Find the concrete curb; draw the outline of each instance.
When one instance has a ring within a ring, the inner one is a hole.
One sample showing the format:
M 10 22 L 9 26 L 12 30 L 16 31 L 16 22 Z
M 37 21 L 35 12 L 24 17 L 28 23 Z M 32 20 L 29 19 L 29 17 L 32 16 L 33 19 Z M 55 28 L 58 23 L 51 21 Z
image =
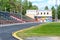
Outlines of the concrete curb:
M 33 27 L 23 29 L 15 32 L 11 34 L 13 35 L 12 36 L 18 39 L 19 40 L 25 40 L 21 38 L 16 35 L 16 33 L 21 32 L 25 30 L 28 30 L 34 28 L 34 26 L 31 26 Z
M 12 36 L 18 39 L 19 40 L 25 40 L 21 38 L 16 35 L 16 33 L 21 32 L 25 31 L 23 30 L 28 30 L 36 27 L 33 26 L 32 27 L 23 29 L 12 33 Z M 42 24 L 40 25 L 44 25 L 46 24 Z M 52 21 L 52 23 L 53 23 L 53 22 Z M 55 22 L 54 21 L 54 23 L 55 23 Z
M 18 31 L 14 33 L 11 33 L 13 34 L 11 35 L 19 40 L 24 40 L 16 35 L 16 34 Z

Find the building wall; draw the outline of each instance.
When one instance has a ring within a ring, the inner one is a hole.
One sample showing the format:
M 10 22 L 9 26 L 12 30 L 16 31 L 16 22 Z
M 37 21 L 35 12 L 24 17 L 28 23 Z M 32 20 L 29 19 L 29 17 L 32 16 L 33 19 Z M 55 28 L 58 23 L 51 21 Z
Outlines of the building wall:
M 36 14 L 37 13 L 36 10 L 27 10 L 26 12 L 26 16 L 30 16 L 29 17 L 34 19 L 34 17 Z
M 50 10 L 43 10 L 45 11 L 38 10 L 38 11 L 35 16 L 52 16 L 52 11 Z
M 25 15 L 31 18 L 32 18 L 33 20 L 35 15 L 31 14 L 27 14 Z
M 35 19 L 36 21 L 43 22 L 52 22 L 52 11 L 50 10 L 27 10 L 26 13 L 26 15 L 30 17 L 31 18 Z

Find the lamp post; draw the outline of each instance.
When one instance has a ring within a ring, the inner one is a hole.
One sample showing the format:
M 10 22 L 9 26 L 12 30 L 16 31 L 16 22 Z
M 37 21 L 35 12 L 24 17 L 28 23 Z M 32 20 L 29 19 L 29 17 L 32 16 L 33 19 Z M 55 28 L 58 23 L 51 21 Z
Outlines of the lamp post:
M 6 11 L 6 6 L 5 8 L 5 13 Z
M 11 10 L 10 8 L 10 12 L 11 14 Z
M 22 0 L 21 1 L 21 20 L 22 18 Z
M 55 22 L 59 21 L 58 20 L 57 8 L 57 0 L 56 0 L 56 4 L 55 5 L 56 9 L 55 16 Z

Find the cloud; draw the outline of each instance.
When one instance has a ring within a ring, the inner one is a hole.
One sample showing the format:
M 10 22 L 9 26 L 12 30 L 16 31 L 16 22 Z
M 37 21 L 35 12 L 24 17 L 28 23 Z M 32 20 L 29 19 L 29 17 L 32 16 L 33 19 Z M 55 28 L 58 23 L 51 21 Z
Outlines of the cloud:
M 32 2 L 37 0 L 27 0 L 31 2 Z
M 39 0 L 41 1 L 34 2 L 33 5 L 39 6 L 37 7 L 41 10 L 42 9 L 43 10 L 46 5 L 47 7 L 47 0 L 43 1 L 45 0 Z
M 48 2 L 48 6 L 49 4 L 51 6 L 56 4 L 56 1 L 54 0 L 48 0 L 47 4 Z
M 44 0 L 29 0 L 27 1 L 34 2 L 39 2 Z
M 45 6 L 48 6 L 50 9 L 51 7 L 56 5 L 56 0 L 27 0 L 30 1 L 34 4 L 33 5 L 39 6 L 37 7 L 40 9 L 44 9 Z M 60 4 L 60 0 L 57 0 L 57 4 L 59 5 Z
M 32 4 L 38 6 L 38 8 L 43 10 L 46 5 L 47 7 L 47 4 L 41 3 L 37 4 L 39 3 L 34 3 Z
M 58 5 L 60 5 L 60 0 L 58 0 Z

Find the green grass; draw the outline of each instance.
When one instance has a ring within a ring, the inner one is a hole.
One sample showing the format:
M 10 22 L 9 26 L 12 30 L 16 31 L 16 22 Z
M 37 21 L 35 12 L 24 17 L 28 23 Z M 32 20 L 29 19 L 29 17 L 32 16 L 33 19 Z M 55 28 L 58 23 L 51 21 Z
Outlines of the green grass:
M 38 36 L 60 36 L 60 23 L 49 23 L 47 24 L 39 25 L 35 27 L 28 29 L 26 29 L 23 31 L 16 33 L 17 36 L 20 37 L 24 38 L 25 37 Z

